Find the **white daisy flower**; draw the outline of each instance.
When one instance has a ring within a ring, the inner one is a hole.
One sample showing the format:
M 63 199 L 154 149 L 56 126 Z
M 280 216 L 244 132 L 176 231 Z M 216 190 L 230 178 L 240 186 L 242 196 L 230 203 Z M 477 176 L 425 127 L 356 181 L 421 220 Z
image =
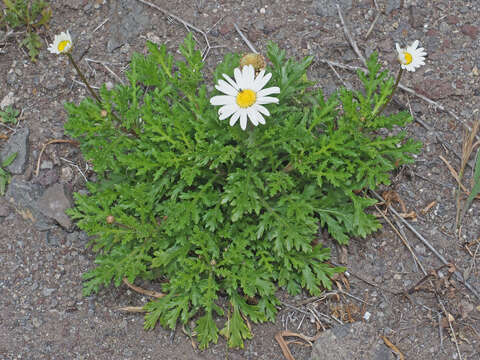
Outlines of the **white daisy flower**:
M 235 81 L 225 74 L 222 75 L 227 81 L 220 79 L 215 88 L 226 95 L 215 96 L 210 99 L 211 104 L 217 106 L 221 106 L 218 112 L 220 121 L 230 117 L 230 126 L 234 126 L 239 119 L 242 130 L 245 130 L 247 125 L 247 118 L 255 127 L 259 124 L 266 124 L 263 115 L 270 116 L 269 111 L 262 105 L 272 103 L 278 103 L 279 99 L 267 95 L 280 93 L 279 87 L 273 87 L 262 89 L 270 79 L 272 75 L 271 73 L 265 74 L 265 70 L 261 70 L 255 78 L 255 71 L 253 65 L 245 65 L 242 70 L 235 68 L 234 73 Z
M 54 41 L 53 42 L 48 48 L 49 51 L 54 54 L 59 54 L 66 53 L 70 51 L 72 47 L 72 40 L 68 30 L 66 31 L 68 32 L 63 32 L 59 35 L 55 35 Z
M 419 44 L 419 40 L 415 40 L 412 44 L 405 49 L 401 48 L 397 43 L 396 45 L 396 49 L 398 53 L 398 59 L 401 64 L 402 69 L 413 72 L 418 68 L 423 65 L 425 65 L 425 56 L 427 55 L 423 48 L 417 48 Z

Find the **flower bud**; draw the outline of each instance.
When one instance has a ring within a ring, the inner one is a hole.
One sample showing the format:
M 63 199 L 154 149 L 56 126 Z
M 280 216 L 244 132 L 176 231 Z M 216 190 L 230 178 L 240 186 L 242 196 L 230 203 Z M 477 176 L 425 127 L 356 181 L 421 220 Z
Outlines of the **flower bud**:
M 248 53 L 243 56 L 240 60 L 240 69 L 247 65 L 251 65 L 255 68 L 255 73 L 257 74 L 262 70 L 266 68 L 266 62 L 264 56 L 260 54 L 252 53 Z

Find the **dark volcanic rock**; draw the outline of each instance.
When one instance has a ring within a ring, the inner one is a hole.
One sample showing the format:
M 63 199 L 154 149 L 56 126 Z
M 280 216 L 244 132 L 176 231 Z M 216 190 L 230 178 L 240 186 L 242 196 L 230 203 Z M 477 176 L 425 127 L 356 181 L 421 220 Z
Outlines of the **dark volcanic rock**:
M 54 226 L 53 221 L 52 221 L 42 214 L 38 207 L 36 202 L 42 195 L 43 189 L 40 185 L 31 183 L 25 181 L 19 176 L 14 176 L 9 185 L 5 197 L 15 207 L 17 212 L 24 218 L 32 221 L 37 229 L 41 231 L 47 230 Z
M 13 135 L 9 139 L 4 147 L 0 153 L 0 160 L 2 161 L 6 159 L 9 155 L 13 153 L 17 153 L 16 157 L 12 163 L 6 168 L 10 173 L 15 175 L 22 174 L 25 170 L 28 159 L 29 147 L 28 139 L 29 135 L 29 129 L 26 127 L 19 130 Z
M 37 203 L 39 210 L 46 216 L 53 219 L 58 222 L 61 226 L 68 230 L 72 227 L 72 222 L 70 218 L 65 214 L 65 210 L 72 207 L 72 201 L 64 185 L 58 183 L 53 185 L 46 189 L 42 196 Z
M 144 5 L 136 1 L 122 0 L 114 1 L 110 16 L 111 32 L 112 35 L 107 44 L 107 51 L 112 52 L 135 38 L 150 25 L 150 17 L 147 9 L 151 11 Z

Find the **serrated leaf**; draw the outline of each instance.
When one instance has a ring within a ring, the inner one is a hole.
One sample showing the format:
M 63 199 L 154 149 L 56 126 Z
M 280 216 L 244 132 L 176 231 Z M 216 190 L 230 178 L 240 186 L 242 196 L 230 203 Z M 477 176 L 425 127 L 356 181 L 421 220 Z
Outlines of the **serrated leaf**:
M 204 316 L 200 317 L 197 321 L 195 330 L 198 334 L 199 344 L 200 348 L 203 349 L 207 348 L 210 342 L 217 343 L 218 339 L 218 335 L 219 331 L 212 317 L 211 312 L 207 312 Z

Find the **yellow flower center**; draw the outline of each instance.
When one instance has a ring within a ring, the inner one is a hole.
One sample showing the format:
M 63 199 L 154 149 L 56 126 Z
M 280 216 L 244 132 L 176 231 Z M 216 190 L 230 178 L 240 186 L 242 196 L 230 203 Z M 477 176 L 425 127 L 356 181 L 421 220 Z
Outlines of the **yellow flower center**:
M 70 41 L 68 40 L 65 40 L 61 41 L 58 45 L 58 50 L 59 52 L 63 52 L 66 47 L 70 44 Z
M 242 90 L 237 94 L 236 101 L 239 107 L 243 108 L 247 108 L 251 106 L 255 103 L 256 99 L 256 94 L 253 90 L 249 89 L 245 89 L 247 90 Z
M 411 63 L 413 59 L 411 54 L 407 52 L 404 52 L 404 63 L 407 65 Z

